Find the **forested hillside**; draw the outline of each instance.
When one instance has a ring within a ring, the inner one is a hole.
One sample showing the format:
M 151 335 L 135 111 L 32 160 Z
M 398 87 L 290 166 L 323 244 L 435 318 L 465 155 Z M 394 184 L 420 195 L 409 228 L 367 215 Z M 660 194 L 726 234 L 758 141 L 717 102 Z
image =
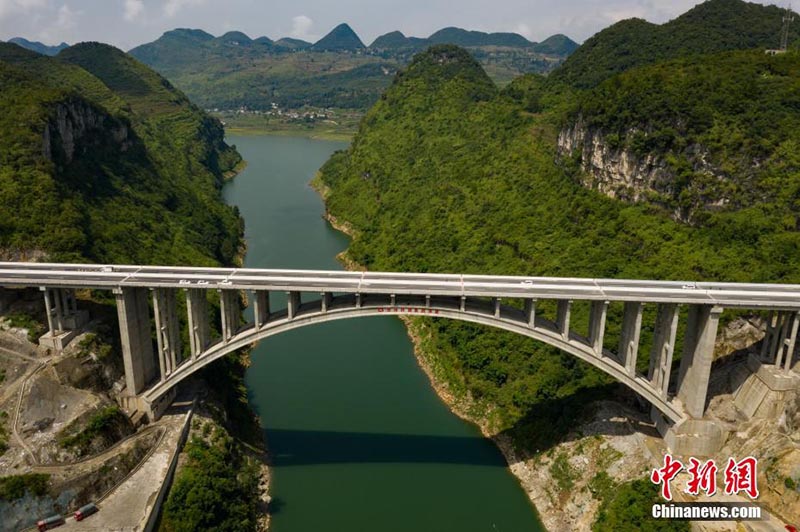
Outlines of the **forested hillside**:
M 766 232 L 777 226 L 799 227 L 797 204 L 800 184 L 800 54 L 794 51 L 779 55 L 766 55 L 762 49 L 698 55 L 631 70 L 581 94 L 559 142 L 562 151 L 572 148 L 584 167 L 592 176 L 588 182 L 620 199 L 633 199 L 661 206 L 678 219 L 697 225 L 715 227 L 724 232 Z M 637 168 L 626 172 L 612 161 L 623 159 Z M 605 168 L 597 168 L 593 161 L 600 161 Z
M 759 48 L 778 48 L 783 17 L 786 13 L 785 9 L 737 0 L 707 0 L 673 20 L 662 25 L 653 24 L 641 19 L 627 19 L 610 26 L 587 40 L 554 74 L 555 78 L 581 88 L 592 87 L 613 75 L 634 67 L 694 54 L 719 52 L 729 50 Z M 795 23 L 790 29 L 789 43 L 800 40 L 800 24 Z
M 53 260 L 87 259 L 100 262 L 184 264 L 231 264 L 239 244 L 240 223 L 235 211 L 221 203 L 219 191 L 225 174 L 241 160 L 238 154 L 224 143 L 222 126 L 199 110 L 158 75 L 120 51 L 106 45 L 86 43 L 65 50 L 56 58 L 48 58 L 7 43 L 0 45 L 0 98 L 4 112 L 0 118 L 0 220 L 0 245 L 4 256 L 17 258 L 46 255 Z

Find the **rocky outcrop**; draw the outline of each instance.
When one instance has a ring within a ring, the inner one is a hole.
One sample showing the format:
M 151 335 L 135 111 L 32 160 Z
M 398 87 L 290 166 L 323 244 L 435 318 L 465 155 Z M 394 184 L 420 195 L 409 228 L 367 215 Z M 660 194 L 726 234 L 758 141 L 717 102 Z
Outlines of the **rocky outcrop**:
M 89 137 L 96 139 L 109 140 L 120 146 L 121 151 L 126 151 L 130 146 L 130 132 L 128 126 L 110 116 L 97 108 L 82 100 L 76 99 L 55 104 L 49 121 L 45 124 L 42 141 L 42 151 L 44 158 L 51 162 L 62 161 L 67 164 L 71 163 L 76 153 L 83 146 L 83 141 Z
M 674 219 L 691 224 L 694 213 L 699 209 L 722 209 L 730 202 L 724 196 L 719 185 L 728 178 L 708 161 L 709 157 L 707 150 L 698 144 L 688 146 L 679 157 L 689 162 L 688 168 L 681 170 L 690 172 L 692 176 L 680 175 L 669 159 L 669 154 L 651 152 L 641 155 L 631 148 L 627 140 L 644 133 L 634 129 L 627 131 L 624 136 L 612 135 L 587 126 L 583 119 L 578 118 L 575 122 L 563 128 L 559 134 L 557 144 L 559 157 L 577 157 L 583 171 L 582 184 L 613 198 L 631 202 L 646 202 L 658 205 L 668 210 Z

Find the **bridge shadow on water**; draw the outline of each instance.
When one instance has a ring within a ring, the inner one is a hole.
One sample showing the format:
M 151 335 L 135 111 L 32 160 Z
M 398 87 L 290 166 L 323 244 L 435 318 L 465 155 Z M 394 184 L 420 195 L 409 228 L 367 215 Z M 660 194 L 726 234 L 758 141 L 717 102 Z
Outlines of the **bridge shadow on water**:
M 481 437 L 367 433 L 285 429 L 267 429 L 267 436 L 273 465 L 280 467 L 335 464 L 378 463 L 457 464 L 496 467 L 505 467 L 506 463 L 498 450 L 491 441 Z
M 479 436 L 454 436 L 346 432 L 274 428 L 265 430 L 273 466 L 282 467 L 333 464 L 384 463 L 411 464 L 457 464 L 490 467 L 507 467 L 507 462 L 493 441 Z M 649 418 L 649 408 L 637 403 L 634 394 L 619 384 L 608 384 L 580 390 L 568 397 L 542 401 L 534 406 L 512 427 L 500 433 L 499 437 L 511 442 L 522 443 L 521 447 L 534 451 L 544 452 L 562 442 L 573 441 L 592 434 L 609 435 L 626 435 L 637 433 L 658 437 L 658 433 Z M 580 424 L 586 432 L 576 430 Z

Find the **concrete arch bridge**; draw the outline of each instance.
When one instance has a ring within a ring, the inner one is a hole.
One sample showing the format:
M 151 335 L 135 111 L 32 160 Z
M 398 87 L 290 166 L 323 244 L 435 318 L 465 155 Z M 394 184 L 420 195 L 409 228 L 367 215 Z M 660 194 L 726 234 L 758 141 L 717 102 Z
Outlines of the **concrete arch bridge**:
M 126 379 L 125 406 L 155 418 L 170 404 L 177 383 L 215 360 L 266 337 L 300 327 L 341 319 L 380 315 L 424 315 L 484 324 L 533 338 L 586 361 L 628 387 L 652 404 L 654 421 L 674 453 L 708 455 L 723 444 L 725 434 L 713 421 L 704 418 L 712 367 L 714 345 L 721 313 L 726 309 L 769 310 L 767 334 L 759 352 L 748 364 L 758 382 L 737 395 L 738 407 L 752 415 L 786 391 L 800 389 L 800 372 L 795 348 L 800 320 L 800 285 L 787 285 L 431 274 L 34 263 L 0 263 L 0 311 L 14 295 L 16 289 L 36 287 L 43 291 L 49 330 L 39 341 L 55 350 L 61 350 L 88 317 L 77 308 L 75 289 L 109 290 L 115 293 Z M 622 307 L 622 327 L 619 345 L 610 348 L 604 340 L 609 305 Z M 645 304 L 655 306 L 653 342 L 648 354 L 639 351 Z M 208 291 L 219 292 L 221 314 L 218 337 L 212 331 L 208 309 Z M 686 316 L 683 350 L 677 375 L 671 375 L 679 318 Z M 579 331 L 570 323 L 574 304 L 587 304 L 590 310 L 588 329 Z M 244 323 L 240 315 L 240 297 L 245 291 L 253 309 L 253 320 Z M 537 311 L 543 301 L 553 301 L 556 312 L 549 319 Z M 649 355 L 648 372 L 637 372 L 637 359 Z M 273 301 L 276 293 L 285 294 L 286 305 L 276 309 Z M 190 344 L 183 349 L 180 330 L 187 324 Z M 185 298 L 186 316 L 179 315 L 178 297 Z

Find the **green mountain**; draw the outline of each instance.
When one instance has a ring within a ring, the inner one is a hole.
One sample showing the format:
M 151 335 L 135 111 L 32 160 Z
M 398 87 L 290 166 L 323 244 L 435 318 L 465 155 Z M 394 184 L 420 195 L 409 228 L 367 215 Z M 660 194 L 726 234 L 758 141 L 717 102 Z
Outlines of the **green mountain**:
M 285 37 L 275 41 L 275 44 L 282 47 L 299 50 L 309 48 L 312 46 L 312 43 L 303 40 Z
M 359 51 L 365 49 L 366 47 L 358 36 L 347 23 L 342 23 L 337 26 L 321 39 L 312 45 L 311 49 L 317 51 Z
M 539 43 L 533 45 L 534 50 L 541 53 L 564 56 L 568 56 L 580 47 L 577 43 L 565 35 L 561 34 L 556 34 Z
M 5 111 L 0 119 L 0 239 L 2 255 L 15 258 L 36 257 L 43 253 L 53 260 L 90 260 L 101 262 L 187 264 L 233 264 L 241 230 L 236 212 L 222 203 L 220 193 L 223 177 L 241 159 L 235 150 L 224 143 L 221 124 L 203 113 L 155 72 L 112 46 L 85 42 L 67 49 L 52 59 L 9 44 L 0 44 L 0 100 Z
M 414 49 L 423 49 L 431 44 L 428 39 L 413 37 L 406 37 L 401 31 L 395 31 L 379 36 L 368 46 L 372 49 L 405 49 L 409 48 Z
M 254 42 L 252 39 L 242 32 L 238 31 L 229 31 L 216 39 L 223 44 L 227 45 L 240 46 L 248 46 Z M 263 44 L 263 40 L 260 42 Z
M 428 37 L 428 41 L 434 44 L 452 44 L 464 47 L 479 46 L 491 46 L 528 47 L 534 44 L 518 34 L 514 33 L 488 33 L 477 31 L 470 31 L 454 27 L 448 27 L 438 31 Z
M 44 55 L 53 56 L 69 46 L 67 43 L 62 42 L 61 44 L 53 46 L 49 46 L 37 41 L 32 41 L 19 37 L 14 37 L 7 42 L 15 44 L 27 49 Z
M 556 79 L 584 88 L 594 86 L 615 74 L 633 67 L 693 54 L 718 52 L 728 50 L 755 48 L 777 48 L 785 10 L 777 7 L 745 2 L 741 0 L 707 0 L 675 19 L 662 25 L 656 25 L 640 19 L 624 20 L 598 33 L 585 42 L 564 64 L 554 75 Z M 795 24 L 790 30 L 790 43 L 800 39 L 800 25 Z

